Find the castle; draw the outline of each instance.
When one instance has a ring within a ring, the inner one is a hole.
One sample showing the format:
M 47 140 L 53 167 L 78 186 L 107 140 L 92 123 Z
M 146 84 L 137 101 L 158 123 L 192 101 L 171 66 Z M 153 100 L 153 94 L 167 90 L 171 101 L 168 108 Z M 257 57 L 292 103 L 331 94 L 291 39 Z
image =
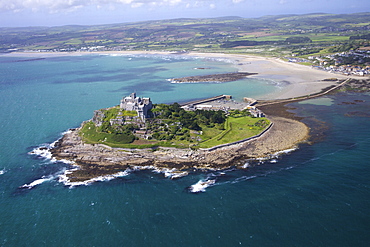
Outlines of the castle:
M 138 117 L 143 121 L 145 121 L 145 119 L 149 117 L 149 112 L 152 108 L 152 103 L 150 99 L 151 98 L 141 98 L 136 96 L 136 93 L 132 93 L 131 95 L 123 98 L 122 99 L 120 103 L 120 108 L 124 110 L 131 111 L 135 111 L 138 113 Z

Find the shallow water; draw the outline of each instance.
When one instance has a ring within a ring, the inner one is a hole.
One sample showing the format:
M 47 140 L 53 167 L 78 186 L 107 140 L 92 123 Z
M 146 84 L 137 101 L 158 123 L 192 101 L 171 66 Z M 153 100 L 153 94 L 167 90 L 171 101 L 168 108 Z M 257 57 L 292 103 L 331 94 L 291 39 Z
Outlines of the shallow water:
M 370 106 L 370 96 L 365 94 L 343 94 L 329 97 L 331 106 L 312 100 L 294 105 L 299 115 L 307 116 L 306 121 L 313 124 L 315 118 L 327 124 L 322 140 L 312 145 L 305 144 L 292 153 L 245 170 L 232 170 L 213 172 L 193 172 L 188 176 L 175 180 L 166 179 L 163 175 L 147 171 L 136 172 L 113 180 L 71 188 L 65 186 L 56 179 L 68 165 L 38 158 L 27 153 L 44 143 L 52 143 L 68 128 L 75 127 L 92 116 L 93 110 L 118 104 L 120 98 L 135 91 L 141 96 L 150 96 L 154 102 L 161 103 L 190 100 L 223 94 L 231 94 L 240 99 L 245 96 L 254 97 L 276 90 L 275 86 L 261 81 L 248 79 L 224 84 L 169 84 L 167 78 L 198 74 L 235 71 L 233 67 L 220 61 L 143 57 L 82 56 L 78 57 L 55 57 L 31 61 L 22 58 L 0 57 L 0 124 L 1 128 L 0 157 L 0 246 L 214 246 L 367 246 L 370 240 L 368 233 L 370 226 L 370 161 L 369 147 L 370 141 L 370 124 L 368 116 Z M 206 191 L 197 194 L 189 193 L 188 187 L 202 181 L 215 180 L 202 188 Z M 210 67 L 210 70 L 194 70 L 193 67 Z

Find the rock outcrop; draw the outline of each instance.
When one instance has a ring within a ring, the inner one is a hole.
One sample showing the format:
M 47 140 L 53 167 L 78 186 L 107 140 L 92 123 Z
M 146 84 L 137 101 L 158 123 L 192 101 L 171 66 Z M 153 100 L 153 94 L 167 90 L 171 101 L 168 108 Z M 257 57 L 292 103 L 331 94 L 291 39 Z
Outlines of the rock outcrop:
M 240 72 L 236 72 L 234 73 L 214 74 L 210 75 L 198 76 L 193 76 L 178 78 L 174 78 L 170 79 L 171 83 L 188 83 L 209 82 L 226 82 L 239 80 L 244 78 L 248 76 L 258 74 L 256 73 Z

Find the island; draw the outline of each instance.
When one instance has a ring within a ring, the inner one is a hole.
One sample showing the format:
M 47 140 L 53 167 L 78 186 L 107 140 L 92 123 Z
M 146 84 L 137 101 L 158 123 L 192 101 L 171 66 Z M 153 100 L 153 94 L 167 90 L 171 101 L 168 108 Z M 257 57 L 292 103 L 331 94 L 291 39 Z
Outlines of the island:
M 127 171 L 149 169 L 164 173 L 167 177 L 174 178 L 183 176 L 194 170 L 224 169 L 230 167 L 247 168 L 246 161 L 252 158 L 265 157 L 279 151 L 288 149 L 307 138 L 308 134 L 308 127 L 297 120 L 274 116 L 266 117 L 261 111 L 254 106 L 255 101 L 235 102 L 230 95 L 224 95 L 182 104 L 153 104 L 150 98 L 142 98 L 133 93 L 127 97 L 123 97 L 119 105 L 110 108 L 95 110 L 92 119 L 82 123 L 81 127 L 68 131 L 61 139 L 56 142 L 50 151 L 53 157 L 58 160 L 69 160 L 75 168 L 66 172 L 64 183 L 84 183 L 103 176 L 110 176 Z
M 186 77 L 176 78 L 169 79 L 171 83 L 190 83 L 211 82 L 216 82 L 218 83 L 239 80 L 251 75 L 255 75 L 258 73 L 240 72 L 236 72 L 232 73 L 228 73 L 216 74 L 197 76 L 190 76 Z

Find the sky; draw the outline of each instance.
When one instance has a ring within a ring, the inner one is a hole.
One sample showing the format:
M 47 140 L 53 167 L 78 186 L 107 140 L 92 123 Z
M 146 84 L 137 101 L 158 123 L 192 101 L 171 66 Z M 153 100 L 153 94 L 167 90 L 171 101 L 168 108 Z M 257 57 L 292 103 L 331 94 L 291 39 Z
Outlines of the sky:
M 349 13 L 366 12 L 370 12 L 370 0 L 0 0 L 0 27 L 56 26 L 69 25 L 90 25 L 119 23 L 180 18 L 207 18 L 229 16 L 238 16 L 248 18 L 253 18 L 268 15 L 291 14 L 322 13 L 344 14 Z

